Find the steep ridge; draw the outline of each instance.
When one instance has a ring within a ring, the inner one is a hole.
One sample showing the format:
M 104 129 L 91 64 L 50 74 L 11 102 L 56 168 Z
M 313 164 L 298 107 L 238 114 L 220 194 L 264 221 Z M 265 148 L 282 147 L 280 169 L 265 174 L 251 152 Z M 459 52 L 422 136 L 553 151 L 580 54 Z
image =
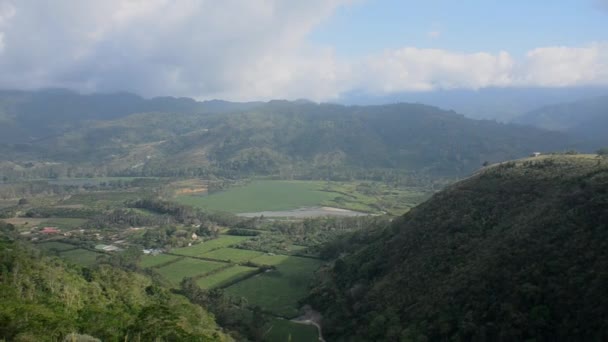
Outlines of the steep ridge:
M 324 313 L 323 329 L 328 340 L 344 341 L 503 340 L 567 341 L 574 340 L 605 340 L 608 336 L 608 299 L 605 295 L 608 281 L 608 160 L 596 155 L 538 157 L 491 166 L 475 175 L 448 188 L 394 222 L 389 230 L 361 233 L 327 247 L 326 255 L 342 255 L 329 267 L 319 272 L 319 283 L 313 290 L 308 302 Z

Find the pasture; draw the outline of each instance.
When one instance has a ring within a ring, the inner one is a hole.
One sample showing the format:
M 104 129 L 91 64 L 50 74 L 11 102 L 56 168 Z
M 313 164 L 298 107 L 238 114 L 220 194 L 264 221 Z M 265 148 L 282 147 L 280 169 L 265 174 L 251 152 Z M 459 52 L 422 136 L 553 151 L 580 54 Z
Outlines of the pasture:
M 236 265 L 219 272 L 201 278 L 197 280 L 197 285 L 204 289 L 210 289 L 222 286 L 231 282 L 237 280 L 250 274 L 258 270 L 255 268 Z
M 225 263 L 214 262 L 188 258 L 183 259 L 169 265 L 156 269 L 157 274 L 158 273 L 175 286 L 177 286 L 185 278 L 192 277 L 204 274 L 225 266 Z
M 152 268 L 172 261 L 177 259 L 179 257 L 172 255 L 164 254 L 160 254 L 158 255 L 146 255 L 142 256 L 140 264 L 142 268 Z
M 68 250 L 60 253 L 60 257 L 68 261 L 78 265 L 85 266 L 90 266 L 96 263 L 97 257 L 101 256 L 102 254 L 83 249 L 74 249 L 72 250 Z
M 225 289 L 228 294 L 247 298 L 250 305 L 255 305 L 259 306 L 265 310 L 286 317 L 295 317 L 298 313 L 298 301 L 307 295 L 308 287 L 314 272 L 321 264 L 319 260 L 308 258 L 280 255 L 271 256 L 266 255 L 250 260 L 257 263 L 276 266 L 276 270 L 269 271 L 235 284 Z
M 63 251 L 72 249 L 76 249 L 77 247 L 71 244 L 55 241 L 51 241 L 49 242 L 45 242 L 37 244 L 36 245 L 37 248 L 48 251 Z
M 271 321 L 271 325 L 264 337 L 264 341 L 273 342 L 282 342 L 286 341 L 299 342 L 312 342 L 318 340 L 318 331 L 315 326 L 296 323 L 283 319 L 274 319 Z
M 221 235 L 219 238 L 207 241 L 188 247 L 177 248 L 171 251 L 172 253 L 186 256 L 202 257 L 204 254 L 216 249 L 232 246 L 252 237 L 241 236 Z
M 263 253 L 255 251 L 233 248 L 221 248 L 202 254 L 203 257 L 208 258 L 216 259 L 234 263 L 239 263 L 248 261 L 252 259 L 263 255 Z
M 234 213 L 286 210 L 319 205 L 323 202 L 331 200 L 336 197 L 336 193 L 320 191 L 324 182 L 316 181 L 289 181 L 255 180 L 245 185 L 233 187 L 221 192 L 202 196 L 177 196 L 176 199 L 180 203 L 210 210 L 231 212 Z

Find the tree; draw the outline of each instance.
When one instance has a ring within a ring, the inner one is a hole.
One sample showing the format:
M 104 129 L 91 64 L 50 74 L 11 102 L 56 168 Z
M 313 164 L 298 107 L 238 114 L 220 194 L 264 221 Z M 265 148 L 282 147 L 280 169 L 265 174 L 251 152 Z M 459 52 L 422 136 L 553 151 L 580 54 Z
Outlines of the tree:
M 597 152 L 598 155 L 602 157 L 608 157 L 608 147 L 604 147 L 604 148 L 599 149 Z
M 18 205 L 20 206 L 29 204 L 29 202 L 26 198 L 22 198 L 18 201 Z

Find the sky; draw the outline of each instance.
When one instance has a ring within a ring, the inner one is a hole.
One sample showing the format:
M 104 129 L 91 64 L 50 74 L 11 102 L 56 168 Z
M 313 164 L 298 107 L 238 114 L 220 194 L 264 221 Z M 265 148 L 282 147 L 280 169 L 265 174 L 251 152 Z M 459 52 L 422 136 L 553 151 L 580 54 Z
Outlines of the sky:
M 608 84 L 608 0 L 460 0 L 222 0 L 53 0 L 0 0 L 0 89 L 29 89 L 63 87 L 83 92 L 129 91 L 146 96 L 185 96 L 200 99 L 255 100 L 308 98 L 317 101 L 330 101 L 352 91 L 376 95 L 444 89 L 477 89 L 489 87 L 570 87 Z

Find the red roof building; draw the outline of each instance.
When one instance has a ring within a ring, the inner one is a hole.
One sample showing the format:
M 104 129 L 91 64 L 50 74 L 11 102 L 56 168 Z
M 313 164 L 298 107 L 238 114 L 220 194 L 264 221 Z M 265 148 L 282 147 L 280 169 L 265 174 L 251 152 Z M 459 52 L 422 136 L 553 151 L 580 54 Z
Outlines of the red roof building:
M 46 234 L 57 234 L 62 232 L 58 229 L 54 227 L 44 227 L 41 231 L 41 233 Z

